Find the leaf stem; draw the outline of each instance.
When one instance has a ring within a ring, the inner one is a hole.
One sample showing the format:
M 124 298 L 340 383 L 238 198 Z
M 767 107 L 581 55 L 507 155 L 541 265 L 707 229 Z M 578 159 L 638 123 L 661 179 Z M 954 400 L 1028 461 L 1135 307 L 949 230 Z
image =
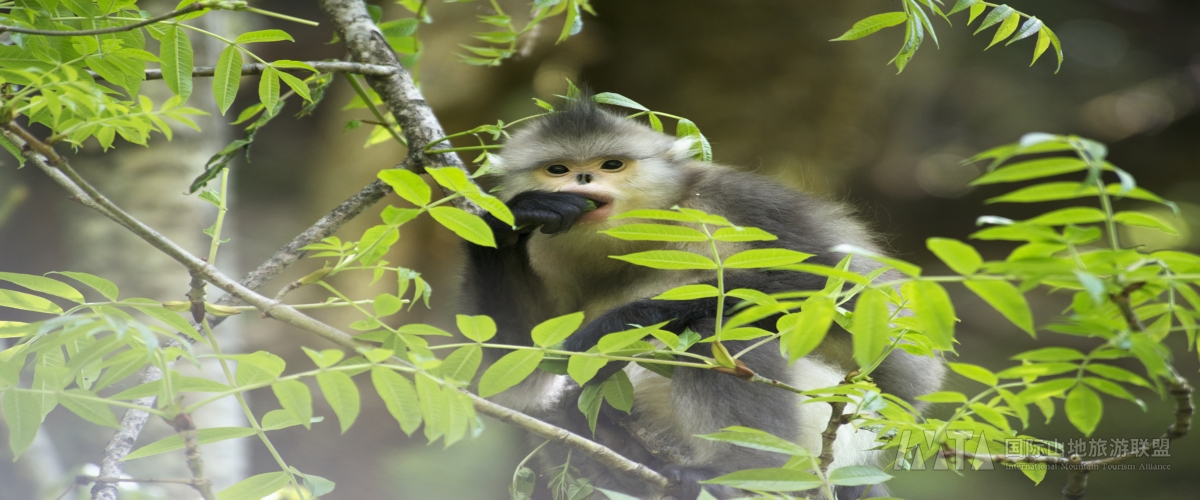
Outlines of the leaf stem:
M 209 340 L 224 374 L 230 385 L 234 390 L 233 394 L 236 398 L 245 416 L 259 438 L 275 460 L 277 464 L 283 471 L 288 473 L 289 482 L 301 500 L 306 498 L 305 490 L 301 489 L 290 469 L 270 440 L 247 404 L 243 394 L 243 389 L 239 388 L 236 378 L 230 368 L 220 348 L 219 344 L 208 323 L 206 317 L 201 323 L 204 331 Z

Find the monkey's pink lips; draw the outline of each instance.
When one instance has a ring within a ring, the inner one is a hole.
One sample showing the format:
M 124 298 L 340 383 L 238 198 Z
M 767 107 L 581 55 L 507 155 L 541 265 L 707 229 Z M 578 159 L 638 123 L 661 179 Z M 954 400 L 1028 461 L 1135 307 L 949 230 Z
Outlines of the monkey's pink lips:
M 577 222 L 582 223 L 590 223 L 603 221 L 612 215 L 613 209 L 612 197 L 610 196 L 597 193 L 579 193 L 591 201 L 596 205 L 596 209 L 586 212 L 579 218 Z

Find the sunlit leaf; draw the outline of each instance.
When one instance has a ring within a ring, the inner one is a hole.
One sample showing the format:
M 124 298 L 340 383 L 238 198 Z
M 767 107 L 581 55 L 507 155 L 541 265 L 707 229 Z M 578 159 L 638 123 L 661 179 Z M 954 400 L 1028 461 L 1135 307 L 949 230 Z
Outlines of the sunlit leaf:
M 830 41 L 843 41 L 860 39 L 885 28 L 895 26 L 903 23 L 908 19 L 908 15 L 904 12 L 888 12 L 874 15 L 856 22 L 846 33 Z

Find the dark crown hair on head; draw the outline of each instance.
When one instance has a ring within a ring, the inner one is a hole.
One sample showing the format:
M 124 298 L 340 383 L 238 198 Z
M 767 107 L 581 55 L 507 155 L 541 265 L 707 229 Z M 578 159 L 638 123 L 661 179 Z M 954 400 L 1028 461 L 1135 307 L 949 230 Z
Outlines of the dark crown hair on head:
M 544 133 L 553 137 L 574 138 L 614 131 L 622 118 L 602 109 L 592 98 L 594 94 L 588 86 L 582 85 L 577 96 L 569 99 L 564 107 L 556 112 L 550 113 L 540 120 L 539 127 Z

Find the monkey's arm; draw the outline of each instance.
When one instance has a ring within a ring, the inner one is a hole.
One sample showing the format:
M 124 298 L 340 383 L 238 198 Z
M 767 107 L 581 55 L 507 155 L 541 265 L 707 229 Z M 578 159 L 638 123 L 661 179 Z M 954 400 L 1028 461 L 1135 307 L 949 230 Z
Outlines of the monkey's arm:
M 568 230 L 589 206 L 589 201 L 580 195 L 557 192 L 531 191 L 519 194 L 507 203 L 513 214 L 516 229 L 490 215 L 484 217 L 495 237 L 497 248 L 485 247 L 467 243 L 468 260 L 464 290 L 465 297 L 472 306 L 472 314 L 486 314 L 496 321 L 498 329 L 498 341 L 508 344 L 529 345 L 528 333 L 533 326 L 546 318 L 552 309 L 547 306 L 544 286 L 531 267 L 526 245 L 530 233 L 539 228 L 547 234 Z
M 584 352 L 596 345 L 600 338 L 607 334 L 630 329 L 634 325 L 645 326 L 663 322 L 670 322 L 663 328 L 679 334 L 701 320 L 715 317 L 717 298 L 707 298 L 682 301 L 642 299 L 611 309 L 578 331 L 565 341 L 564 345 L 569 351 Z M 817 289 L 823 286 L 826 279 L 807 274 L 783 271 L 731 273 L 725 277 L 725 289 L 750 288 L 769 294 L 789 291 Z M 715 279 L 704 283 L 716 286 Z M 732 307 L 735 303 L 727 302 L 726 307 Z
M 646 326 L 668 321 L 664 329 L 679 334 L 689 327 L 704 336 L 711 335 L 717 303 L 715 297 L 685 301 L 673 301 L 642 299 L 611 309 L 575 333 L 563 345 L 569 351 L 584 352 L 596 345 L 600 338 L 610 333 L 628 330 L 635 325 Z M 875 380 L 882 390 L 916 404 L 915 397 L 935 391 L 939 386 L 944 367 L 939 359 L 915 355 L 899 349 L 890 354 L 877 369 L 874 375 Z M 744 272 L 727 275 L 725 279 L 726 290 L 741 288 L 755 289 L 768 294 L 822 288 L 827 280 L 823 277 L 787 271 L 767 271 L 763 272 Z M 847 333 L 835 325 L 827 338 L 817 349 L 818 353 L 829 362 L 838 364 L 846 372 L 856 367 Z M 752 370 L 759 372 L 781 358 L 775 353 L 764 357 L 752 356 L 742 358 Z M 603 380 L 625 366 L 627 362 L 609 362 L 596 376 L 595 380 Z M 774 328 L 778 315 L 758 320 L 753 326 L 770 330 Z M 734 304 L 726 302 L 727 313 Z

